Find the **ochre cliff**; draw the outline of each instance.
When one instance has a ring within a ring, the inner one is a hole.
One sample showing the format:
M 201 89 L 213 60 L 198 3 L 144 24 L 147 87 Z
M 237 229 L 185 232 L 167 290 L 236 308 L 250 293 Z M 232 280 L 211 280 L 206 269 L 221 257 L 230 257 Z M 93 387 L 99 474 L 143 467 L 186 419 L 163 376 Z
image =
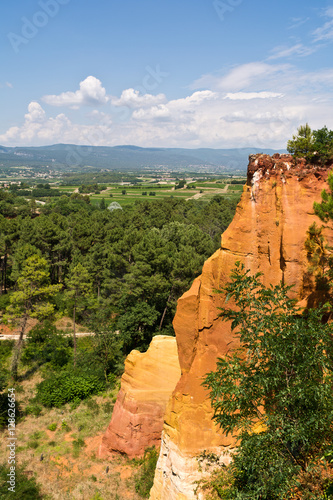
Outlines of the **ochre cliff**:
M 218 307 L 223 305 L 223 297 L 213 291 L 222 287 L 227 281 L 236 261 L 240 260 L 251 273 L 262 271 L 265 285 L 283 282 L 294 287 L 292 293 L 303 306 L 315 299 L 314 284 L 308 272 L 309 265 L 304 244 L 310 224 L 318 220 L 313 211 L 313 202 L 321 200 L 321 192 L 327 185 L 328 169 L 306 165 L 303 159 L 294 164 L 292 156 L 275 154 L 271 157 L 267 155 L 251 155 L 248 170 L 248 179 L 232 222 L 222 237 L 221 248 L 205 262 L 201 276 L 194 281 L 191 289 L 179 299 L 174 323 L 182 375 L 168 404 L 162 436 L 161 451 L 150 496 L 150 500 L 174 500 L 199 498 L 194 495 L 194 481 L 201 477 L 196 457 L 205 450 L 214 452 L 225 457 L 221 459 L 228 463 L 228 451 L 234 444 L 231 437 L 227 437 L 212 423 L 212 412 L 207 393 L 201 385 L 204 375 L 215 369 L 217 357 L 224 355 L 235 341 L 229 325 L 218 318 Z
M 164 416 L 167 403 L 180 377 L 180 370 L 177 351 L 176 338 L 166 336 L 155 336 L 152 341 L 147 352 L 141 353 L 135 350 L 130 353 L 125 362 L 125 370 L 121 380 L 121 386 L 114 409 L 111 421 L 103 438 L 99 453 L 100 457 L 106 456 L 110 452 L 114 451 L 127 454 L 131 458 L 142 455 L 147 447 L 154 445 L 159 448 Z

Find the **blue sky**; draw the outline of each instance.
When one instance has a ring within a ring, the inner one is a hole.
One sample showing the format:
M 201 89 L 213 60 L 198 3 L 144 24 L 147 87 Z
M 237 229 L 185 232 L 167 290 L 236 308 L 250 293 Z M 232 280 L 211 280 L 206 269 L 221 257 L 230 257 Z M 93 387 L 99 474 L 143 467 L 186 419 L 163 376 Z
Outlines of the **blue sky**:
M 101 145 L 135 144 L 140 146 L 171 147 L 283 147 L 299 125 L 308 121 L 312 128 L 333 127 L 333 2 L 298 0 L 168 0 L 163 2 L 155 0 L 17 0 L 2 2 L 0 20 L 1 52 L 0 87 L 0 144 L 9 146 L 66 143 Z

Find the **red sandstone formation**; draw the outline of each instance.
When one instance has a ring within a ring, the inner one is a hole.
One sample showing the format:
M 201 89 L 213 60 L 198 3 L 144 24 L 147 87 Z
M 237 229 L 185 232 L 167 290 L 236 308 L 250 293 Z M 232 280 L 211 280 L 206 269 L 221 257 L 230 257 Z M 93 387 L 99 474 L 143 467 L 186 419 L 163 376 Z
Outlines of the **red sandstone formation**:
M 231 436 L 227 437 L 217 429 L 212 420 L 212 412 L 208 396 L 201 384 L 206 373 L 215 369 L 217 357 L 224 355 L 235 340 L 228 323 L 223 322 L 218 317 L 218 307 L 224 305 L 222 296 L 213 292 L 227 282 L 236 261 L 240 260 L 251 273 L 262 272 L 264 284 L 278 284 L 281 280 L 289 285 L 294 285 L 293 294 L 305 305 L 315 297 L 313 280 L 309 274 L 307 256 L 304 244 L 309 226 L 318 219 L 313 212 L 313 202 L 321 199 L 321 192 L 326 186 L 328 169 L 307 165 L 303 159 L 293 162 L 292 156 L 275 154 L 271 157 L 267 155 L 254 155 L 250 157 L 247 182 L 232 222 L 222 237 L 221 248 L 205 262 L 201 276 L 194 281 L 191 289 L 179 299 L 174 322 L 182 374 L 167 408 L 160 456 L 151 493 L 150 500 L 164 500 L 195 499 L 193 482 L 201 476 L 196 458 L 203 450 L 212 451 L 220 455 L 234 445 Z M 228 461 L 227 453 L 223 460 Z
M 111 421 L 103 438 L 99 456 L 104 456 L 109 452 L 115 451 L 127 454 L 131 458 L 142 455 L 147 447 L 154 446 L 159 447 L 160 443 L 164 417 L 167 403 L 180 377 L 180 369 L 178 360 L 176 340 L 174 337 L 162 336 L 154 336 L 147 353 L 141 353 L 135 350 L 130 353 L 125 362 L 125 371 L 122 377 L 121 386 L 114 409 Z

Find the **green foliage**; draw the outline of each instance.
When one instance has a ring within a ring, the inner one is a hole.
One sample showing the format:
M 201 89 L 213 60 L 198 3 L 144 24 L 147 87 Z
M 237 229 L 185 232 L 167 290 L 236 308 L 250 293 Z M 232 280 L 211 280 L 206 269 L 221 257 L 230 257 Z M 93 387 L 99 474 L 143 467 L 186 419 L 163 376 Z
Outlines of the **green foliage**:
M 293 139 L 288 141 L 286 149 L 296 157 L 305 157 L 309 161 L 318 162 L 324 164 L 333 159 L 333 131 L 328 130 L 326 126 L 321 129 L 312 131 L 308 124 L 298 127 L 298 134 L 293 136 Z
M 181 179 L 183 180 L 179 180 L 175 185 L 175 189 L 180 189 L 185 188 L 183 187 L 187 184 L 186 183 L 185 179 Z
M 32 400 L 30 404 L 26 406 L 25 410 L 25 414 L 28 415 L 34 415 L 35 417 L 39 417 L 41 414 L 43 409 L 42 408 L 35 400 Z
M 321 299 L 332 307 L 333 301 L 332 287 L 333 269 L 333 249 L 328 244 L 323 232 L 325 225 L 319 226 L 314 222 L 310 227 L 307 233 L 307 238 L 305 245 L 307 252 L 307 256 L 310 264 L 309 271 L 315 276 L 317 288 L 320 292 Z M 314 202 L 314 211 L 321 221 L 325 223 L 332 221 L 333 217 L 333 177 L 332 173 L 328 177 L 329 191 L 323 190 L 321 194 L 322 198 L 321 203 Z
M 78 457 L 80 453 L 80 452 L 86 445 L 83 439 L 82 438 L 78 438 L 72 442 L 73 450 L 73 455 L 74 457 Z
M 74 315 L 75 293 L 70 282 L 73 277 L 74 268 L 79 264 L 86 269 L 90 290 L 89 297 L 78 294 L 75 312 L 76 321 L 89 324 L 93 332 L 98 324 L 107 324 L 109 329 L 120 330 L 120 336 L 125 354 L 133 348 L 145 349 L 155 333 L 172 334 L 172 323 L 178 297 L 188 289 L 193 280 L 201 271 L 203 263 L 220 245 L 220 235 L 226 229 L 234 214 L 236 203 L 217 196 L 207 203 L 191 200 L 171 199 L 157 200 L 155 196 L 148 200 L 141 196 L 135 205 L 125 206 L 123 210 L 100 210 L 98 205 L 91 205 L 87 196 L 76 193 L 69 196 L 54 198 L 38 209 L 42 212 L 39 217 L 32 217 L 31 213 L 11 219 L 0 218 L 0 248 L 4 270 L 0 275 L 3 289 L 14 290 L 27 258 L 37 255 L 48 263 L 49 284 L 63 286 L 64 290 L 47 297 L 36 299 L 36 305 L 49 302 L 54 310 L 63 314 Z M 150 307 L 144 305 L 140 318 L 136 318 L 136 304 L 144 304 Z M 12 194 L 7 193 L 14 211 L 18 205 Z M 84 181 L 82 176 L 77 182 L 92 184 L 96 182 L 91 178 Z M 157 192 L 158 185 L 145 192 Z M 138 186 L 138 192 L 143 191 L 142 187 Z M 6 194 L 0 191 L 0 198 Z M 3 294 L 4 301 L 9 294 Z
M 323 163 L 327 162 L 333 158 L 333 131 L 328 130 L 326 126 L 321 129 L 313 131 L 314 142 L 314 146 L 313 146 L 317 156 L 321 159 Z
M 9 404 L 7 391 L 3 393 L 0 393 L 0 430 L 1 430 L 8 426 L 8 414 Z M 16 423 L 21 419 L 22 413 L 20 406 L 17 400 L 15 400 L 15 410 L 14 407 L 15 413 L 15 419 Z
M 0 362 L 2 366 L 3 366 L 11 355 L 15 342 L 14 340 L 1 340 L 0 345 Z
M 8 294 L 1 294 L 0 297 L 0 310 L 3 311 L 7 308 L 6 307 L 10 304 L 10 295 Z
M 18 363 L 21 351 L 22 342 L 26 327 L 28 318 L 32 317 L 40 319 L 44 319 L 50 316 L 54 311 L 54 305 L 47 300 L 57 293 L 63 286 L 59 284 L 55 285 L 50 284 L 48 265 L 46 260 L 37 254 L 27 257 L 24 263 L 22 270 L 17 281 L 17 289 L 10 295 L 10 304 L 6 310 L 5 319 L 15 322 L 20 321 L 20 336 L 15 347 L 11 370 L 13 378 L 17 379 L 17 371 Z
M 78 372 L 70 371 L 63 372 L 58 375 L 52 374 L 52 377 L 41 382 L 37 387 L 37 398 L 45 407 L 60 407 L 65 404 L 71 402 L 79 401 L 84 399 L 103 390 L 105 385 L 103 383 L 96 375 L 89 375 Z
M 0 496 L 1 500 L 42 500 L 43 496 L 40 491 L 40 488 L 37 483 L 35 477 L 31 477 L 29 478 L 26 476 L 24 466 L 15 465 L 15 492 L 9 491 L 8 488 L 8 483 L 7 483 L 10 471 L 8 464 L 2 464 L 0 467 Z
M 92 183 L 94 184 L 82 184 L 78 189 L 81 194 L 87 193 L 91 193 L 96 191 L 97 189 L 98 191 L 98 184 L 96 183 Z
M 320 456 L 327 443 L 332 441 L 333 394 L 331 389 L 333 380 L 331 355 L 333 345 L 330 325 L 321 323 L 323 311 L 319 310 L 301 313 L 289 297 L 290 288 L 282 284 L 266 288 L 259 280 L 260 274 L 251 277 L 238 262 L 231 276 L 231 281 L 220 293 L 226 294 L 226 302 L 233 299 L 237 310 L 222 308 L 220 316 L 225 320 L 232 321 L 232 326 L 241 342 L 241 349 L 233 348 L 225 357 L 218 360 L 216 371 L 207 375 L 204 384 L 210 391 L 215 420 L 226 433 L 239 432 L 240 446 L 233 458 L 232 470 L 235 482 L 233 488 L 234 498 L 269 499 L 282 499 L 296 483 L 298 475 L 305 472 L 311 475 L 312 461 Z M 257 433 L 254 429 L 257 423 L 262 427 Z
M 158 451 L 153 447 L 151 448 L 146 448 L 143 459 L 141 461 L 141 466 L 138 472 L 134 477 L 135 487 L 136 492 L 143 498 L 149 498 L 149 494 L 153 484 L 155 471 L 156 466 L 158 458 Z
M 7 308 L 7 313 L 6 317 L 13 320 L 23 315 L 30 317 L 40 318 L 44 318 L 52 314 L 54 307 L 50 302 L 46 302 L 45 298 L 51 297 L 61 289 L 62 285 L 53 285 L 49 284 L 49 273 L 47 261 L 37 254 L 27 258 L 17 282 L 17 290 L 12 293 L 10 297 L 10 304 Z
M 312 158 L 313 148 L 313 136 L 312 131 L 308 124 L 299 127 L 297 131 L 297 135 L 294 135 L 292 140 L 288 140 L 287 147 L 288 152 L 292 153 L 296 157 L 304 157 L 308 160 Z
M 53 423 L 49 425 L 48 428 L 50 431 L 55 431 L 57 428 L 57 423 Z
M 118 333 L 115 332 L 111 329 L 106 327 L 105 329 L 97 329 L 93 338 L 93 355 L 95 359 L 102 367 L 106 381 L 110 383 L 115 379 L 115 374 L 121 375 L 123 368 L 124 357 L 122 352 L 123 342 Z
M 46 321 L 42 324 L 39 324 L 30 330 L 25 343 L 21 359 L 23 364 L 34 364 L 41 365 L 47 363 L 49 363 L 52 368 L 62 367 L 68 363 L 72 356 L 71 339 L 62 332 L 56 329 L 57 328 L 48 321 Z
M 323 190 L 321 194 L 322 199 L 321 203 L 314 202 L 314 207 L 315 213 L 323 222 L 327 222 L 333 219 L 333 173 L 331 172 L 328 177 L 329 191 Z

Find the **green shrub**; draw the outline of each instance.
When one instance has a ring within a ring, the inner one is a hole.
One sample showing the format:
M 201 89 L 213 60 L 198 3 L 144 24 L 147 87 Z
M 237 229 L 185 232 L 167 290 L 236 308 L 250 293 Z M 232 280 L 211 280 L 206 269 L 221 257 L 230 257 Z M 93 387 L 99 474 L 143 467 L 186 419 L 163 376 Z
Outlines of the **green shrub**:
M 93 400 L 89 399 L 85 403 L 87 407 L 94 415 L 98 415 L 99 413 L 99 406 L 97 402 Z
M 0 369 L 0 392 L 4 390 L 7 385 L 9 376 L 8 371 L 4 370 L 5 369 Z
M 54 325 L 47 321 L 45 321 L 42 325 L 38 325 L 29 332 L 22 355 L 21 360 L 23 364 L 31 364 L 35 362 L 39 365 L 50 363 L 51 366 L 55 368 L 62 367 L 68 363 L 72 356 L 71 339 L 62 332 L 58 331 Z
M 32 440 L 27 443 L 27 447 L 31 449 L 35 449 L 38 448 L 39 444 L 40 443 L 36 440 Z
M 34 402 L 31 403 L 33 404 L 28 405 L 25 409 L 25 414 L 28 415 L 33 415 L 36 417 L 38 417 L 42 412 L 42 407 Z
M 135 488 L 136 492 L 143 498 L 148 498 L 151 489 L 153 484 L 156 465 L 158 457 L 158 453 L 155 447 L 145 449 L 144 456 L 142 460 L 142 464 L 138 473 L 134 476 Z
M 65 420 L 63 420 L 61 426 L 61 430 L 65 431 L 66 432 L 70 432 L 71 430 L 71 428 Z
M 14 340 L 1 340 L 0 345 L 0 363 L 3 367 L 3 365 L 11 355 L 15 342 Z
M 102 405 L 102 406 L 104 413 L 109 414 L 111 414 L 114 406 L 114 405 L 115 404 L 110 401 L 109 401 Z
M 83 439 L 82 438 L 78 438 L 78 439 L 73 441 L 72 443 L 73 447 L 73 455 L 74 457 L 78 457 L 82 448 L 86 446 L 86 445 Z
M 8 412 L 9 404 L 7 391 L 6 393 L 0 394 L 0 430 L 4 429 L 8 424 Z M 21 412 L 20 407 L 17 401 L 15 399 L 15 417 L 16 423 L 18 422 L 21 416 Z
M 48 426 L 48 430 L 53 431 L 55 431 L 57 428 L 57 423 L 53 423 Z
M 41 382 L 37 387 L 37 398 L 45 407 L 60 407 L 67 403 L 85 399 L 89 396 L 97 393 L 104 389 L 105 384 L 97 376 L 93 375 L 82 374 L 74 372 L 63 372 L 57 376 L 53 375 L 52 377 Z
M 29 478 L 25 475 L 24 468 L 16 465 L 15 476 L 15 493 L 8 490 L 8 475 L 10 470 L 7 464 L 2 464 L 4 465 L 0 465 L 0 496 L 1 500 L 42 500 L 43 496 L 40 491 L 40 488 L 36 481 L 34 477 Z
M 10 304 L 10 294 L 8 293 L 6 294 L 1 294 L 0 297 L 0 309 L 1 311 L 5 311 L 7 306 Z

